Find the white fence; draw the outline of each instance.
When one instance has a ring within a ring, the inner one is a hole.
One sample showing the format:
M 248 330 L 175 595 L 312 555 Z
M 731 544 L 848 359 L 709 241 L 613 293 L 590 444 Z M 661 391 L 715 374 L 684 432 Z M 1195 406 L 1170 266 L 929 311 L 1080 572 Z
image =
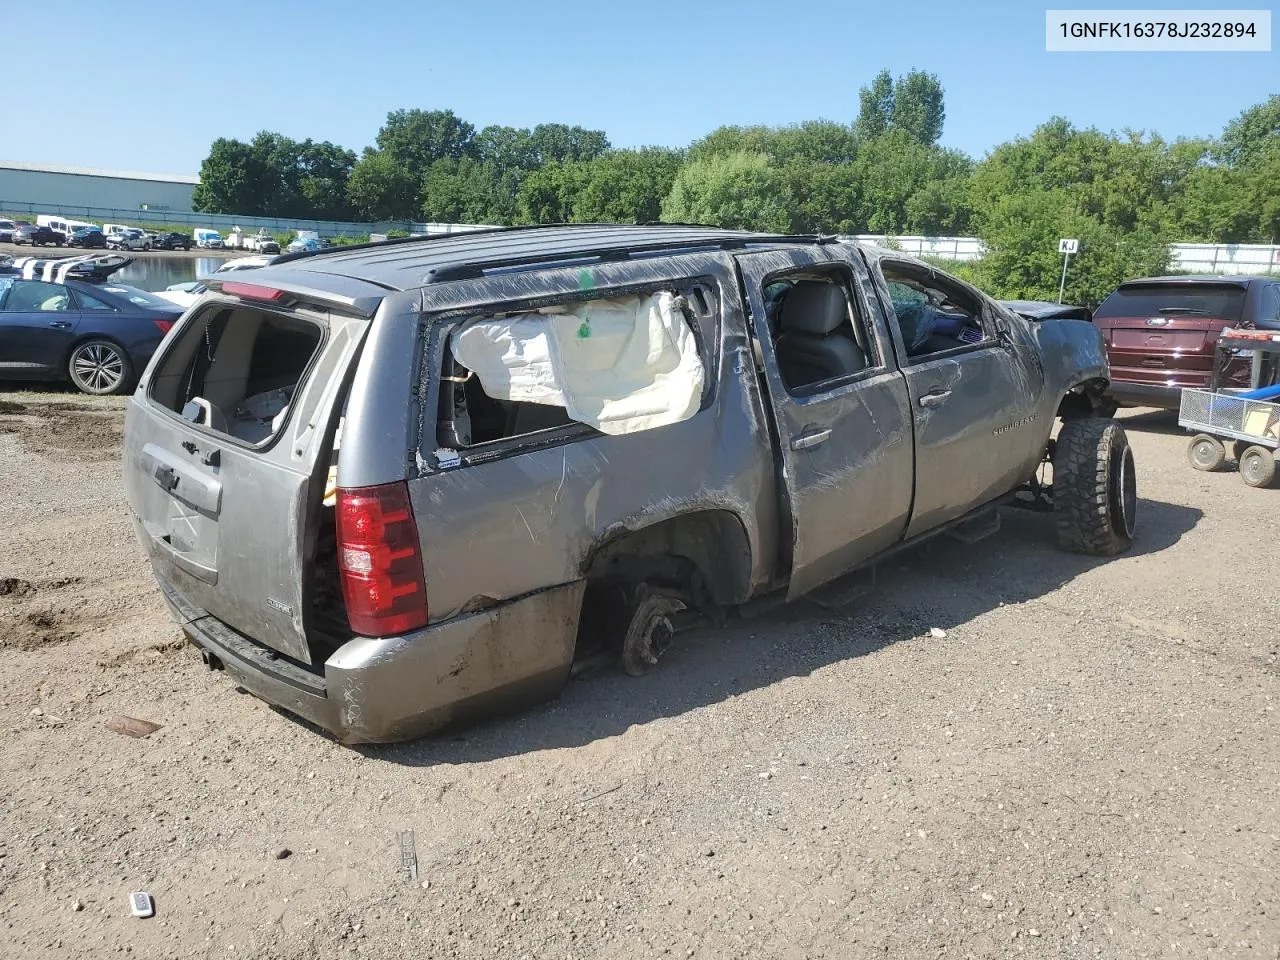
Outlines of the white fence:
M 1213 244 L 1181 243 L 1171 245 L 1171 269 L 1179 272 L 1221 275 L 1236 275 L 1280 273 L 1280 245 L 1250 244 Z M 948 237 L 859 235 L 847 238 L 877 246 L 900 250 L 911 255 L 958 261 L 979 260 L 986 251 L 981 239 L 970 237 Z

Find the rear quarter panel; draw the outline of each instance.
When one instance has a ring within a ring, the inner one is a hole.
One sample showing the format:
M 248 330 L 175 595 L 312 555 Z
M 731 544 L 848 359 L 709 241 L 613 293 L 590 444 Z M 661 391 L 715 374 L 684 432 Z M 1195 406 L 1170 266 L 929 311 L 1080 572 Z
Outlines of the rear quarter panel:
M 500 302 L 528 296 L 565 296 L 581 290 L 584 283 L 600 287 L 702 277 L 714 278 L 720 307 L 721 339 L 708 375 L 716 387 L 710 405 L 687 421 L 626 436 L 597 436 L 469 465 L 441 468 L 434 466 L 435 414 L 424 415 L 418 475 L 409 485 L 422 542 L 432 622 L 451 617 L 472 604 L 503 600 L 581 578 L 593 549 L 620 535 L 696 511 L 730 511 L 742 524 L 750 571 L 748 592 L 770 579 L 777 556 L 777 494 L 773 453 L 746 330 L 733 260 L 724 255 L 694 255 L 673 266 L 673 257 L 647 263 L 540 272 L 536 279 L 523 274 L 475 283 L 476 302 Z M 433 334 L 425 370 L 438 370 L 445 337 Z M 429 375 L 422 386 L 427 411 L 435 411 L 439 387 Z M 433 311 L 432 296 L 447 297 L 446 290 L 427 288 L 426 310 Z

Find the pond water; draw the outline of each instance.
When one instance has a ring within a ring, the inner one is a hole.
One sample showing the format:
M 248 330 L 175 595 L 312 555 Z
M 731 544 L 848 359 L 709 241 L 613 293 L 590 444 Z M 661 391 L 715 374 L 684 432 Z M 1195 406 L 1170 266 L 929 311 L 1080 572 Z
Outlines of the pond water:
M 215 257 L 151 257 L 141 256 L 113 275 L 113 280 L 151 291 L 163 290 L 172 284 L 194 281 L 211 275 L 226 259 Z

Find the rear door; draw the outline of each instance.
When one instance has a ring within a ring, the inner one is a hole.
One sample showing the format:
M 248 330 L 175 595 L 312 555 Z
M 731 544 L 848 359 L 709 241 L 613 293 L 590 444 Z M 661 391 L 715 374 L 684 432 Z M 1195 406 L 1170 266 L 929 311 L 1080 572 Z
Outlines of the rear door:
M 843 259 L 840 252 L 826 247 L 816 252 L 786 251 L 741 255 L 738 259 L 778 439 L 791 537 L 791 576 L 788 596 L 794 598 L 844 573 L 902 538 L 910 511 L 913 475 L 911 415 L 905 378 L 897 369 L 883 321 L 864 296 L 865 266 L 858 260 Z M 840 325 L 831 329 L 800 310 L 801 303 L 819 304 L 824 292 L 811 283 L 837 288 L 846 307 Z M 788 307 L 788 299 L 799 295 L 807 298 Z
M 210 614 L 245 635 L 304 663 L 311 660 L 304 627 L 304 577 L 313 534 L 310 520 L 327 465 L 336 406 L 371 318 L 318 304 L 288 306 L 217 297 L 183 322 L 151 363 L 129 405 L 126 419 L 125 473 L 128 498 L 157 575 L 176 592 L 193 617 Z
M 75 338 L 80 316 L 71 293 L 65 285 L 14 278 L 0 278 L 0 364 L 10 376 L 19 376 L 24 369 L 43 376 L 62 370 Z

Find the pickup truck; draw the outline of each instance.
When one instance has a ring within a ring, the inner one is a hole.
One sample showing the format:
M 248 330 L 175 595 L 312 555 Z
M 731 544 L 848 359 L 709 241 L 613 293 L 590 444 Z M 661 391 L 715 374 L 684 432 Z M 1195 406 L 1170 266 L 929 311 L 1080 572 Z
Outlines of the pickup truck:
M 555 695 L 578 656 L 606 648 L 630 674 L 654 668 L 674 633 L 703 614 L 719 618 L 757 600 L 813 598 L 829 604 L 856 602 L 858 584 L 881 558 L 946 531 L 968 541 L 997 532 L 1000 506 L 1016 503 L 1051 512 L 1061 547 L 1106 556 L 1131 546 L 1138 504 L 1133 456 L 1122 426 L 1102 416 L 1109 373 L 1100 332 L 1079 319 L 1028 320 L 957 279 L 901 253 L 824 238 L 655 225 L 504 228 L 284 255 L 256 271 L 208 278 L 206 296 L 183 317 L 144 371 L 125 415 L 125 482 L 136 531 L 175 619 L 211 667 L 227 669 L 246 690 L 354 742 L 390 741 Z

